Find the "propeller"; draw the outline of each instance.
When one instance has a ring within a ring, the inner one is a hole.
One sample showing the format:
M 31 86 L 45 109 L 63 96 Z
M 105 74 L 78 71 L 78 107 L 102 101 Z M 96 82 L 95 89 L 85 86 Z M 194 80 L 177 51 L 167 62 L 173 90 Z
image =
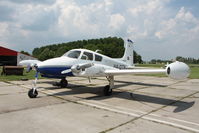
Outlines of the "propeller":
M 70 68 L 72 69 L 67 69 L 61 72 L 61 74 L 66 74 L 71 72 L 75 73 L 79 73 L 84 69 L 91 67 L 95 64 L 91 63 L 85 63 L 83 64 L 74 65 Z
M 28 65 L 26 69 L 26 73 L 30 72 L 32 69 L 31 65 Z
M 33 68 L 37 71 L 38 66 L 36 65 L 38 64 L 31 63 L 33 64 L 28 64 L 26 70 L 27 73 L 31 71 Z

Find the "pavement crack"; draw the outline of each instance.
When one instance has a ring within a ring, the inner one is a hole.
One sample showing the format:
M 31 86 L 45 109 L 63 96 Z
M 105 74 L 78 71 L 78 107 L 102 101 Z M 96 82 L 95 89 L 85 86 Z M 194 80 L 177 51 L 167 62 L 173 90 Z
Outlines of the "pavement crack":
M 11 113 L 16 112 L 28 110 L 39 108 L 48 107 L 48 106 L 52 106 L 60 104 L 66 104 L 66 102 L 63 102 L 63 101 L 59 103 L 55 103 L 42 106 L 43 105 L 39 106 L 35 106 L 26 108 L 22 108 L 9 110 L 4 110 L 0 112 L 0 115 Z
M 100 132 L 101 133 L 106 133 L 122 126 L 137 120 L 140 119 L 144 119 L 150 121 L 158 123 L 156 122 L 158 121 L 153 120 L 149 120 L 144 118 L 143 117 L 147 116 L 153 113 L 165 108 L 170 105 L 172 105 L 186 98 L 188 98 L 198 93 L 199 93 L 199 91 L 196 92 L 191 94 L 190 94 L 177 100 L 173 102 L 169 103 L 168 104 L 161 107 L 153 110 L 149 112 L 134 118 L 124 123 L 120 124 L 116 126 Z M 176 127 L 176 126 L 169 124 L 159 122 L 161 124 L 167 125 L 170 126 Z M 193 132 L 195 131 L 191 131 L 187 129 L 178 127 L 177 128 L 192 132 Z M 108 111 L 110 111 L 109 109 Z
M 126 122 L 114 127 L 108 129 L 100 132 L 98 133 L 106 133 L 117 128 L 132 122 L 140 118 L 141 117 L 136 117 Z

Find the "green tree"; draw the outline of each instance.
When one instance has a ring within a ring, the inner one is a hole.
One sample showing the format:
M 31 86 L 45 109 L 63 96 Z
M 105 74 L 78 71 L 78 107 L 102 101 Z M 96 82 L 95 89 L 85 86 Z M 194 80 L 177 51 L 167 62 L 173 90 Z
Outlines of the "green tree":
M 136 51 L 133 51 L 134 57 L 134 63 L 143 63 L 142 57 L 138 54 L 137 53 Z
M 27 52 L 22 50 L 21 52 L 20 50 L 20 53 L 28 55 L 31 55 Z
M 124 52 L 124 42 L 122 38 L 112 37 L 108 37 L 106 38 L 94 39 L 84 40 L 80 40 L 71 42 L 56 44 L 49 45 L 38 48 L 35 48 L 32 53 L 34 57 L 36 57 L 40 60 L 44 60 L 55 57 L 58 57 L 62 55 L 66 52 L 72 49 L 82 48 L 87 49 L 94 51 L 98 49 L 101 50 L 100 53 L 108 56 L 114 58 L 120 58 L 123 56 Z M 142 63 L 142 59 L 140 55 L 136 53 L 135 52 L 134 61 L 137 63 Z
M 41 54 L 40 53 L 39 58 L 42 62 L 43 61 L 47 59 L 52 58 L 55 56 L 55 52 L 51 50 L 48 49 L 50 48 L 45 48 Z

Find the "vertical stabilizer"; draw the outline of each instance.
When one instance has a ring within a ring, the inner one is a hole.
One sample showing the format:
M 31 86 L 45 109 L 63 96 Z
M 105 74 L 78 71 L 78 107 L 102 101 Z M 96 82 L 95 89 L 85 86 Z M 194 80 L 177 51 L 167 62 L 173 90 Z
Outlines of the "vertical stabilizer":
M 128 65 L 133 66 L 134 66 L 133 53 L 133 41 L 132 41 L 129 39 L 128 39 L 126 44 L 125 45 L 125 50 L 124 55 L 122 59 L 122 60 L 128 64 Z

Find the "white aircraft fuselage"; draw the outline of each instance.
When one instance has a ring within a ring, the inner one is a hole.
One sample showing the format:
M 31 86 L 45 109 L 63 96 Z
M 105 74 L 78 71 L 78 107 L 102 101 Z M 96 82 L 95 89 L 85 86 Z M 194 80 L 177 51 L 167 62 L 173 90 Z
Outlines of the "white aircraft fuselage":
M 105 76 L 105 74 L 99 71 L 101 71 L 109 69 L 125 69 L 131 67 L 121 59 L 114 59 L 104 55 L 89 50 L 83 49 L 74 49 L 63 55 L 63 56 L 46 60 L 37 64 L 37 71 L 41 73 L 42 76 L 50 78 L 64 78 L 68 76 L 74 76 L 74 73 L 71 72 L 63 74 L 61 72 L 68 69 L 71 69 L 72 66 L 78 64 L 92 63 L 95 64 L 94 66 L 86 69 L 84 73 L 78 74 L 78 76 L 101 76 Z M 77 56 L 68 55 L 74 53 L 77 53 Z M 97 67 L 98 69 L 95 68 Z M 85 55 L 86 53 L 86 57 Z

